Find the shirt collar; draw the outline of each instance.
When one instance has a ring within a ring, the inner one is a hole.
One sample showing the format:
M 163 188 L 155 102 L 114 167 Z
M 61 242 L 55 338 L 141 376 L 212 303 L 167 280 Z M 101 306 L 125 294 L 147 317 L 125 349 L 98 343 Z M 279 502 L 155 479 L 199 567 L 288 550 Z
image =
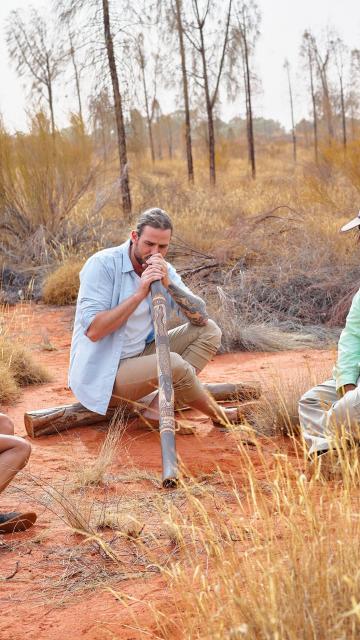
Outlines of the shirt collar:
M 134 271 L 134 268 L 131 261 L 129 254 L 130 244 L 130 240 L 128 240 L 124 245 L 124 251 L 123 260 L 122 271 L 123 273 L 127 272 Z

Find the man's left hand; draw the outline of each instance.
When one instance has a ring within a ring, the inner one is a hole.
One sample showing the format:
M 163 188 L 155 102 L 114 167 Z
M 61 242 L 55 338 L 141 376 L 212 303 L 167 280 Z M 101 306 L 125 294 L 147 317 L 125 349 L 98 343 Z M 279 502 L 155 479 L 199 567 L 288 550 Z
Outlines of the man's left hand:
M 168 274 L 168 269 L 167 264 L 163 256 L 159 253 L 158 253 L 151 256 L 147 259 L 145 264 L 148 265 L 155 265 L 161 268 L 163 274 L 164 274 L 162 279 L 161 280 L 162 283 L 165 288 L 168 288 L 170 281 Z

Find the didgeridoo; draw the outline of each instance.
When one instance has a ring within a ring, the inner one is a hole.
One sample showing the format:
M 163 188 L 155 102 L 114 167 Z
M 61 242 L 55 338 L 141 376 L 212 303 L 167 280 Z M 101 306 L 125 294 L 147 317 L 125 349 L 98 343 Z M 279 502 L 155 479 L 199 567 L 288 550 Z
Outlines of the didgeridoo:
M 151 291 L 153 310 L 153 315 L 157 361 L 159 389 L 159 424 L 162 460 L 162 483 L 165 488 L 176 487 L 178 480 L 178 470 L 175 439 L 174 394 L 172 379 L 172 375 L 169 340 L 167 331 L 166 316 L 166 301 L 162 289 L 160 281 L 156 281 L 151 284 Z

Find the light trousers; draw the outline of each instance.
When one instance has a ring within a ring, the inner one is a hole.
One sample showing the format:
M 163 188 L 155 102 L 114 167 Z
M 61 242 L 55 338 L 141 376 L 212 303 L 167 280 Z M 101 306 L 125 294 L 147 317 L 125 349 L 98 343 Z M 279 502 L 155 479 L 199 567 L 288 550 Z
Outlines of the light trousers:
M 187 323 L 168 331 L 170 346 L 170 356 L 173 380 L 175 407 L 180 407 L 189 404 L 205 393 L 203 386 L 197 377 L 196 371 L 201 371 L 217 352 L 221 342 L 221 331 L 214 321 L 210 320 L 203 326 L 197 326 Z M 158 376 L 155 340 L 145 347 L 144 351 L 140 355 L 121 360 L 115 381 L 110 406 L 115 406 L 127 401 L 138 401 L 158 388 Z
M 301 429 L 305 440 L 310 449 L 310 453 L 317 451 L 327 450 L 332 447 L 332 441 L 335 435 L 343 430 L 356 439 L 360 437 L 360 387 L 347 392 L 342 398 L 337 393 L 335 380 L 331 379 L 324 382 L 305 393 L 299 402 L 299 416 Z

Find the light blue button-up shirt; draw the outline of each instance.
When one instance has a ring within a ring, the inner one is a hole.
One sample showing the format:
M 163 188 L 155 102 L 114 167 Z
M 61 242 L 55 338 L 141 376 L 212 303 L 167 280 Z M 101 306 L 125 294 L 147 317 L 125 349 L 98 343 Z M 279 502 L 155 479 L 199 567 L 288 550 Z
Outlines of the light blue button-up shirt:
M 104 415 L 107 411 L 122 352 L 125 323 L 112 333 L 95 342 L 86 337 L 86 332 L 98 312 L 113 309 L 131 295 L 133 290 L 131 273 L 134 269 L 129 256 L 130 240 L 119 246 L 98 252 L 88 259 L 80 273 L 80 285 L 77 302 L 70 356 L 69 386 L 80 403 L 91 411 Z M 170 281 L 190 293 L 173 266 L 167 263 Z M 180 316 L 181 311 L 165 288 L 168 315 L 173 308 Z

